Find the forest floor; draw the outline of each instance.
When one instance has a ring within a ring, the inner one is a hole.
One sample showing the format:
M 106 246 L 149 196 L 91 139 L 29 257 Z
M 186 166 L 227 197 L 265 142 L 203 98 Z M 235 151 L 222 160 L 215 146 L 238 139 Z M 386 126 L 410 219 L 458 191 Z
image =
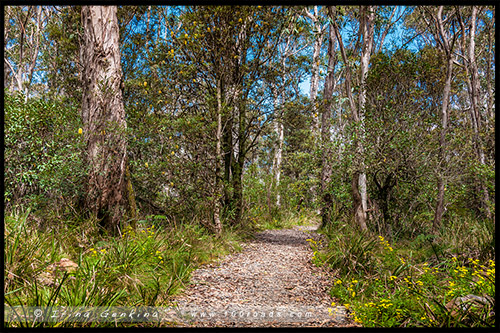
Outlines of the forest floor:
M 192 273 L 190 283 L 183 292 L 174 299 L 174 303 L 178 308 L 180 314 L 175 321 L 175 326 L 220 327 L 336 327 L 355 326 L 346 314 L 346 309 L 342 306 L 337 306 L 328 292 L 331 283 L 327 272 L 311 263 L 312 251 L 307 240 L 321 238 L 315 231 L 318 226 L 295 226 L 291 229 L 267 230 L 256 234 L 255 238 L 244 244 L 242 251 L 227 256 L 216 262 L 203 266 Z

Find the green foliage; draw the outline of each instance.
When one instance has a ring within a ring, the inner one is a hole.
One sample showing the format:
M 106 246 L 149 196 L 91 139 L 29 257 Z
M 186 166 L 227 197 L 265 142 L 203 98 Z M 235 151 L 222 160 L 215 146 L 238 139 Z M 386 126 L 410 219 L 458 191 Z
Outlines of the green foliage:
M 326 230 L 338 230 L 338 232 L 331 232 L 332 237 L 328 241 L 328 255 L 322 259 L 327 262 L 333 267 L 340 269 L 339 273 L 343 275 L 352 274 L 356 275 L 369 274 L 375 267 L 378 263 L 375 261 L 372 253 L 376 244 L 375 240 L 365 233 L 361 233 L 353 230 L 351 226 L 336 224 L 328 226 Z
M 36 209 L 49 207 L 53 210 L 66 209 L 74 203 L 82 191 L 82 177 L 86 174 L 82 159 L 83 141 L 77 130 L 82 127 L 77 108 L 67 102 L 37 98 L 30 99 L 25 104 L 23 95 L 5 93 L 4 97 L 5 123 L 5 202 L 7 208 L 22 204 L 31 204 Z
M 4 262 L 5 284 L 5 302 L 10 306 L 22 305 L 29 306 L 134 306 L 141 305 L 158 306 L 167 305 L 172 295 L 178 293 L 186 282 L 191 271 L 199 265 L 210 261 L 229 252 L 240 249 L 238 244 L 242 235 L 229 229 L 217 238 L 205 229 L 194 223 L 176 227 L 168 227 L 162 217 L 155 216 L 150 219 L 139 221 L 137 230 L 127 227 L 118 238 L 99 235 L 95 221 L 68 221 L 51 225 L 46 231 L 41 231 L 27 221 L 32 220 L 32 214 L 28 211 L 6 216 L 5 225 L 5 241 L 6 249 Z M 42 326 L 79 325 L 61 322 L 56 323 L 36 323 Z M 20 323 L 10 322 L 7 326 L 26 326 L 34 323 Z
M 473 245 L 461 237 L 454 236 L 454 242 L 450 242 L 450 235 L 460 235 L 461 226 L 451 225 L 438 236 L 420 236 L 410 243 L 403 241 L 392 244 L 382 236 L 373 236 L 366 234 L 359 236 L 347 226 L 337 225 L 322 231 L 328 238 L 328 245 L 323 245 L 321 241 L 309 240 L 314 253 L 312 260 L 318 265 L 327 265 L 336 274 L 336 280 L 332 283 L 331 294 L 341 302 L 349 311 L 354 321 L 365 327 L 491 327 L 495 325 L 494 309 L 495 289 L 495 271 L 494 254 L 488 251 L 481 253 L 483 247 L 491 242 L 491 233 L 484 229 L 477 233 L 483 236 L 473 238 L 479 241 Z M 479 228 L 481 223 L 463 219 L 459 222 L 470 231 Z M 470 246 L 467 252 L 463 252 L 465 246 Z M 459 245 L 458 238 L 462 239 Z
M 451 101 L 444 155 L 440 154 L 441 109 L 446 68 L 442 49 L 428 43 L 429 27 L 423 28 L 420 7 L 405 7 L 401 14 L 408 32 L 414 29 L 423 43 L 417 47 L 374 47 L 382 51 L 372 55 L 366 84 L 364 119 L 354 123 L 345 90 L 346 73 L 340 61 L 325 72 L 327 61 L 322 48 L 319 55 L 320 81 L 332 70 L 336 81 L 331 100 L 320 91 L 314 102 L 302 94 L 300 85 L 311 68 L 312 46 L 316 38 L 328 38 L 328 34 L 313 30 L 302 8 L 273 6 L 123 6 L 118 8 L 124 104 L 126 112 L 129 169 L 139 211 L 138 229 L 124 228 L 122 237 L 112 238 L 98 234 L 97 221 L 84 219 L 78 203 L 86 194 L 85 148 L 79 111 L 83 80 L 79 76 L 80 7 L 44 7 L 39 57 L 34 53 L 35 7 L 11 7 L 6 10 L 6 67 L 4 107 L 5 118 L 4 193 L 6 214 L 5 293 L 8 304 L 43 305 L 162 305 L 180 289 L 194 267 L 234 248 L 241 235 L 264 229 L 317 223 L 321 199 L 320 178 L 323 154 L 333 172 L 325 189 L 333 198 L 331 221 L 323 227 L 327 242 L 311 240 L 314 263 L 332 268 L 339 277 L 331 292 L 349 306 L 353 318 L 365 326 L 491 326 L 490 304 L 471 303 L 454 309 L 448 302 L 469 295 L 493 299 L 495 240 L 495 214 L 494 23 L 491 7 L 483 7 L 478 16 L 476 44 L 486 46 L 475 54 L 480 80 L 478 131 L 471 126 L 466 55 L 455 42 L 457 59 L 451 86 Z M 360 233 L 353 224 L 351 178 L 361 158 L 368 178 L 368 233 Z M 340 32 L 356 39 L 360 8 L 337 6 Z M 431 235 L 437 196 L 436 177 L 445 180 L 445 211 L 441 229 Z M 375 34 L 390 36 L 397 25 L 387 26 L 395 13 L 391 7 L 379 5 L 375 17 Z M 354 98 L 359 94 L 359 43 L 345 43 L 347 57 L 352 69 Z M 325 119 L 332 134 L 325 144 L 313 130 L 313 124 L 323 121 L 321 112 L 329 102 L 332 107 L 332 119 Z M 204 228 L 213 224 L 216 203 L 221 205 L 222 234 L 217 237 Z M 447 22 L 454 23 L 454 11 L 462 13 L 467 34 L 469 9 L 444 7 Z M 275 159 L 279 144 L 283 145 L 280 181 L 276 180 Z M 79 266 L 76 270 L 61 269 L 57 264 L 64 257 Z M 31 85 L 29 99 L 18 93 L 17 73 L 21 74 L 21 90 Z M 35 76 L 27 83 L 25 69 L 35 60 Z M 317 17 L 320 27 L 328 22 L 321 6 Z M 284 139 L 280 143 L 275 126 L 283 123 Z M 218 116 L 221 116 L 222 138 L 217 137 Z M 356 141 L 363 145 L 363 156 L 357 153 Z M 217 143 L 222 152 L 216 157 Z
M 53 98 L 63 96 L 73 101 L 75 105 L 79 105 L 82 97 L 82 87 L 79 76 L 79 61 L 80 63 L 79 37 L 83 32 L 81 25 L 81 6 L 63 6 L 59 8 L 58 15 L 52 15 L 47 22 L 46 31 L 46 38 L 52 42 L 42 44 L 41 61 L 43 67 L 46 72 L 46 78 L 49 89 L 44 89 L 42 94 L 47 94 Z

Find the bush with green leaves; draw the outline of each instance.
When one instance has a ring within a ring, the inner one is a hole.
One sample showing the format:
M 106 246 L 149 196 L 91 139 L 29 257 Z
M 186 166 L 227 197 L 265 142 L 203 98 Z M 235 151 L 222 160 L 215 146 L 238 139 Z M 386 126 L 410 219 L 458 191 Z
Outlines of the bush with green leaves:
M 38 97 L 29 99 L 26 103 L 22 94 L 10 94 L 6 91 L 4 96 L 5 130 L 4 142 L 5 146 L 4 164 L 5 198 L 6 209 L 21 204 L 28 204 L 37 209 L 50 206 L 50 210 L 57 210 L 61 208 L 71 206 L 78 198 L 78 194 L 83 192 L 82 178 L 85 174 L 85 168 L 82 159 L 82 153 L 84 146 L 83 138 L 78 129 L 82 127 L 77 107 L 69 101 L 49 100 Z
M 312 260 L 315 264 L 327 266 L 336 276 L 332 284 L 331 293 L 349 312 L 354 321 L 365 327 L 493 327 L 495 323 L 495 261 L 494 252 L 484 250 L 494 237 L 481 222 L 462 219 L 460 227 L 456 224 L 450 225 L 439 235 L 422 235 L 411 241 L 403 239 L 397 242 L 390 242 L 382 236 L 357 232 L 351 226 L 338 224 L 322 231 L 327 236 L 328 244 L 312 239 L 309 242 L 314 252 Z M 460 235 L 461 224 L 469 230 L 474 230 L 472 240 L 466 240 L 461 236 L 450 236 L 450 234 Z

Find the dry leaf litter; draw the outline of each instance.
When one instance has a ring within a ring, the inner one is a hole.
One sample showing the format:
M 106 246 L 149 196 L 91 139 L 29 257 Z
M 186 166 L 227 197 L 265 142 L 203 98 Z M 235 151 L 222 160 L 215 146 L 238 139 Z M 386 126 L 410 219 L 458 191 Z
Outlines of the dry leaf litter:
M 192 273 L 190 284 L 182 294 L 175 298 L 174 303 L 180 315 L 174 320 L 175 326 L 220 327 L 337 327 L 355 326 L 347 316 L 345 307 L 331 303 L 335 301 L 328 293 L 331 283 L 327 272 L 311 263 L 312 251 L 306 239 L 319 239 L 320 235 L 314 232 L 317 226 L 296 226 L 291 229 L 269 230 L 258 233 L 253 240 L 243 245 L 243 250 L 225 257 L 220 261 L 206 265 Z

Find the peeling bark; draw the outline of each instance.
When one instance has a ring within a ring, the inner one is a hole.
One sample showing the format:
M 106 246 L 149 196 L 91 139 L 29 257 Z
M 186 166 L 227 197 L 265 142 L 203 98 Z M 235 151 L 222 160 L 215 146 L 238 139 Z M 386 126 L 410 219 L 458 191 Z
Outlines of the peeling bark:
M 125 113 L 120 86 L 122 75 L 119 47 L 119 32 L 116 6 L 82 6 L 82 23 L 84 31 L 81 52 L 81 61 L 84 67 L 82 75 L 83 90 L 82 107 L 81 111 L 84 127 L 84 138 L 86 142 L 86 162 L 89 167 L 89 172 L 86 193 L 86 207 L 92 214 L 98 218 L 101 225 L 113 234 L 119 233 L 119 224 L 128 211 L 132 207 L 127 189 L 127 179 L 126 175 L 127 167 L 127 146 L 125 134 L 126 128 Z

